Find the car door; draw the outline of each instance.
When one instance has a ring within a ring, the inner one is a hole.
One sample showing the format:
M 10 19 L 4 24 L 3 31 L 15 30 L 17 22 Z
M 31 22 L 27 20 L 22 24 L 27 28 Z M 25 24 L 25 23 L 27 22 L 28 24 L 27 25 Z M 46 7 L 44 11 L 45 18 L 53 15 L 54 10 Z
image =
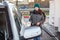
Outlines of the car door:
M 0 5 L 0 40 L 12 40 L 13 38 L 13 34 L 12 33 L 10 21 L 7 9 L 8 8 L 3 5 Z

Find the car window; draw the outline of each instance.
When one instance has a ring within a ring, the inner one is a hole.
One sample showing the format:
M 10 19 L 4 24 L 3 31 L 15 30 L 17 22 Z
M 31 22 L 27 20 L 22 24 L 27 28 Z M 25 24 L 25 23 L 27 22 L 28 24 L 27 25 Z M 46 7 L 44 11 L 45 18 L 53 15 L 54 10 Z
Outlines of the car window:
M 6 29 L 4 29 L 6 26 L 5 22 L 6 23 L 4 15 L 2 11 L 0 11 L 0 40 L 4 40 L 5 39 L 4 35 L 5 36 L 4 30 Z
M 11 28 L 10 21 L 8 13 L 7 8 L 0 8 L 0 40 L 2 40 L 9 39 L 9 40 L 13 39 L 12 31 Z

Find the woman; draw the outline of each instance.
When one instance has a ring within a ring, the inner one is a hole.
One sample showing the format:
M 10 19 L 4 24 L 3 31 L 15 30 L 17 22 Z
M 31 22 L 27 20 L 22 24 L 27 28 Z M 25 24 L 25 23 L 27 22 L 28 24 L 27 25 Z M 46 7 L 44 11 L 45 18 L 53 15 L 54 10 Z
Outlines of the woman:
M 35 4 L 34 6 L 34 10 L 30 12 L 31 16 L 30 19 L 32 26 L 36 26 L 34 25 L 39 26 L 40 26 L 40 28 L 43 23 L 44 23 L 45 19 L 45 15 L 40 8 L 40 5 L 39 4 Z M 36 37 L 35 36 L 34 40 L 40 40 L 40 36 Z

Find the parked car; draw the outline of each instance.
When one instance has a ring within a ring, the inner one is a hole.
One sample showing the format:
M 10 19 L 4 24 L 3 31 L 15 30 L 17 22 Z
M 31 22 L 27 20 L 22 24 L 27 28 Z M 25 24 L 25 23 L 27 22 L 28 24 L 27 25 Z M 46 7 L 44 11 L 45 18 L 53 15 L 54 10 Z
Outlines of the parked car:
M 16 9 L 17 8 L 13 6 L 15 5 L 6 1 L 0 4 L 0 40 L 20 40 L 19 37 L 18 29 L 19 31 L 20 29 L 20 27 L 18 14 Z

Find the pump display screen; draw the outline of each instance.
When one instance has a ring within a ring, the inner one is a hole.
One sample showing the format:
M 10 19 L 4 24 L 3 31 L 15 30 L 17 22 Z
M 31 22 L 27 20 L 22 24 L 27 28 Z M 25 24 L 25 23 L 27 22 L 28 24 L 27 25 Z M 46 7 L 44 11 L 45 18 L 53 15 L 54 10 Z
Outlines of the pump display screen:
M 28 11 L 23 11 L 21 12 L 23 17 L 25 18 L 29 18 L 30 16 Z

